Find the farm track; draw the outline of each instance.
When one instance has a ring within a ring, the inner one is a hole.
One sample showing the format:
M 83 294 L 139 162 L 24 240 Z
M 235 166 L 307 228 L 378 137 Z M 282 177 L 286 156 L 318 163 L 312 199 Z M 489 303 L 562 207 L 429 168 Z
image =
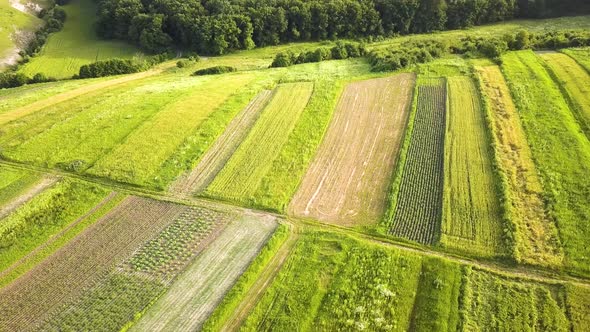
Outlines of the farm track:
M 289 207 L 291 214 L 301 217 L 312 218 L 331 223 L 339 223 L 348 225 L 367 224 L 367 220 L 379 220 L 385 211 L 390 181 L 395 166 L 400 145 L 408 118 L 415 78 L 414 74 L 401 74 L 392 77 L 370 80 L 349 84 L 343 92 L 330 125 L 314 161 L 307 172 L 300 187 Z
M 285 263 L 298 242 L 300 229 L 298 224 L 290 223 L 289 236 L 273 257 L 271 261 L 267 264 L 256 281 L 248 291 L 230 318 L 226 322 L 220 331 L 238 331 L 239 329 L 250 313 L 262 298 L 266 290 L 274 280 Z
M 168 202 L 209 208 L 218 211 L 233 211 L 253 213 L 259 216 L 272 216 L 278 218 L 286 218 L 297 225 L 317 227 L 346 234 L 355 237 L 408 252 L 416 253 L 431 257 L 447 259 L 462 264 L 472 265 L 481 269 L 498 272 L 509 276 L 551 283 L 562 282 L 571 282 L 577 285 L 590 288 L 590 278 L 581 277 L 563 274 L 547 269 L 531 266 L 514 267 L 508 264 L 484 259 L 477 259 L 437 250 L 434 248 L 412 244 L 381 236 L 368 234 L 351 228 L 304 219 L 290 217 L 275 213 L 243 207 L 209 199 L 197 198 L 182 199 L 170 194 L 134 187 L 129 185 L 111 182 L 96 178 L 90 178 L 67 172 L 57 172 L 51 169 L 44 169 L 49 174 L 58 174 L 63 177 L 67 177 L 106 186 L 123 193 Z M 2 165 L 15 168 L 41 171 L 41 168 L 4 161 L 0 161 Z
M 128 75 L 118 78 L 88 85 L 47 98 L 18 108 L 12 111 L 0 114 L 0 125 L 3 125 L 7 123 L 42 110 L 48 107 L 94 92 L 107 88 L 158 74 L 162 72 L 165 68 L 158 69 L 154 69 L 144 72 Z
M 16 209 L 25 204 L 39 194 L 52 186 L 60 179 L 54 176 L 46 176 L 40 181 L 36 184 L 10 202 L 5 205 L 0 207 L 0 220 L 12 213 Z
M 198 330 L 235 282 L 256 256 L 277 227 L 277 223 L 274 217 L 266 216 L 261 220 L 256 217 L 246 215 L 230 223 L 218 237 L 195 260 L 176 280 L 169 290 L 153 305 L 131 329 L 131 331 L 186 331 Z
M 185 208 L 180 205 L 175 205 L 150 199 L 131 197 L 125 200 L 96 223 L 88 228 L 62 248 L 12 283 L 0 290 L 0 326 L 7 331 L 26 331 L 37 328 L 44 318 L 62 305 L 74 299 L 87 288 L 93 286 L 105 273 L 132 254 L 143 243 L 157 234 Z
M 204 190 L 221 170 L 248 134 L 250 130 L 272 97 L 273 92 L 269 90 L 264 90 L 255 97 L 245 109 L 232 120 L 223 133 L 207 151 L 198 164 L 191 172 L 172 185 L 170 192 L 180 195 L 180 197 L 185 197 L 192 194 L 197 194 Z

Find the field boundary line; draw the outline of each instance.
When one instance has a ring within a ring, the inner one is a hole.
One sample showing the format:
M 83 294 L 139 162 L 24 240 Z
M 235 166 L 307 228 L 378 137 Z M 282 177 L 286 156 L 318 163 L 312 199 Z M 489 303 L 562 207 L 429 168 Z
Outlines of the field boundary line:
M 59 177 L 51 176 L 45 176 L 45 177 L 36 182 L 35 184 L 7 203 L 3 206 L 0 207 L 0 219 L 7 217 L 13 212 L 27 203 L 33 199 L 38 195 L 46 190 L 50 188 L 54 185 L 59 181 Z

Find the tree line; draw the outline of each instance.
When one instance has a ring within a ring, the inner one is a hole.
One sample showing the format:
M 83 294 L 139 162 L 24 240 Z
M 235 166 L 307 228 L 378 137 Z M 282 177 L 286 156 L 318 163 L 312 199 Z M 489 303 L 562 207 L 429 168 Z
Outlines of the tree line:
M 99 4 L 97 30 L 102 37 L 127 40 L 138 45 L 147 51 L 158 53 L 174 47 L 178 47 L 205 54 L 219 55 L 233 50 L 272 45 L 288 42 L 344 38 L 355 39 L 461 28 L 482 24 L 507 20 L 517 17 L 544 17 L 580 9 L 586 0 L 281 0 L 97 0 Z

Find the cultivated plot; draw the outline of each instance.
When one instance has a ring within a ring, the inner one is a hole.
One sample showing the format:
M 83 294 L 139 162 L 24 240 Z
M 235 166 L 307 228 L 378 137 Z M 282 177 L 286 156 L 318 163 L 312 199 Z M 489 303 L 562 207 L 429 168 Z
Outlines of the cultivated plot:
M 446 81 L 442 79 L 430 79 L 419 82 L 416 111 L 410 145 L 407 154 L 407 158 L 403 170 L 391 232 L 392 234 L 422 243 L 434 243 L 439 239 L 441 226 L 444 177 L 444 164 L 446 105 Z
M 517 260 L 531 264 L 558 266 L 563 263 L 563 252 L 555 223 L 547 214 L 543 193 L 543 189 L 526 136 L 506 82 L 498 66 L 487 66 L 485 67 L 476 67 L 476 72 L 489 108 L 488 114 L 491 124 L 495 150 L 499 169 L 502 174 L 508 194 L 506 197 L 507 201 L 503 206 L 509 210 L 511 219 L 515 226 L 515 249 L 514 255 Z
M 385 210 L 389 185 L 407 122 L 415 80 L 414 74 L 401 74 L 393 77 L 371 80 L 349 84 L 345 89 L 337 107 L 330 127 L 318 152 L 289 208 L 292 214 L 299 217 L 309 217 L 328 222 L 348 225 L 374 223 L 378 221 Z
M 245 215 L 240 218 L 231 222 L 209 247 L 203 251 L 175 282 L 169 290 L 151 307 L 130 331 L 189 331 L 198 330 L 239 277 L 253 260 L 277 227 L 277 223 L 274 217 L 260 217 L 253 215 Z
M 254 74 L 241 74 L 229 75 L 209 80 L 193 89 L 181 99 L 168 105 L 134 131 L 118 146 L 98 161 L 93 167 L 88 170 L 89 174 L 110 178 L 119 181 L 141 185 L 145 185 L 157 177 L 161 167 L 182 143 L 184 139 L 196 130 L 219 107 L 238 90 L 251 83 L 254 79 Z
M 232 201 L 245 202 L 249 201 L 257 189 L 262 177 L 268 172 L 281 149 L 288 140 L 291 132 L 295 126 L 313 91 L 313 83 L 291 83 L 278 86 L 272 99 L 267 106 L 247 137 L 214 180 L 205 191 L 205 195 Z
M 569 55 L 571 57 L 583 67 L 586 71 L 590 73 L 590 47 L 584 47 L 580 48 L 573 48 L 563 49 L 559 51 L 565 54 Z
M 590 139 L 590 73 L 583 68 L 573 59 L 567 55 L 560 53 L 547 52 L 539 54 L 548 66 L 553 74 L 557 78 L 557 82 L 566 93 L 580 121 L 580 125 L 584 128 Z
M 248 134 L 264 108 L 268 103 L 272 95 L 272 91 L 268 90 L 264 90 L 257 95 L 244 110 L 233 119 L 222 134 L 203 156 L 195 168 L 188 174 L 180 178 L 172 187 L 169 191 L 183 195 L 197 194 L 203 191 L 211 182 L 228 161 L 244 139 Z
M 93 285 L 111 269 L 128 257 L 144 242 L 150 239 L 164 229 L 166 225 L 182 212 L 182 206 L 147 199 L 131 198 L 127 199 L 98 222 L 87 229 L 77 237 L 20 278 L 0 290 L 0 325 L 3 329 L 11 331 L 21 331 L 35 328 L 55 310 L 82 294 L 84 290 Z
M 441 243 L 448 247 L 485 255 L 506 254 L 502 241 L 502 223 L 500 205 L 496 189 L 489 136 L 484 111 L 481 106 L 480 95 L 470 77 L 457 76 L 448 78 L 448 88 L 449 106 L 445 142 L 445 178 L 443 204 L 443 214 Z
M 503 58 L 502 69 L 508 82 L 532 151 L 534 160 L 542 180 L 544 191 L 543 196 L 546 201 L 550 202 L 549 213 L 555 220 L 564 249 L 567 267 L 590 275 L 590 249 L 587 244 L 590 233 L 588 194 L 590 186 L 590 142 L 583 132 L 560 90 L 543 65 L 540 58 L 530 51 L 507 53 Z

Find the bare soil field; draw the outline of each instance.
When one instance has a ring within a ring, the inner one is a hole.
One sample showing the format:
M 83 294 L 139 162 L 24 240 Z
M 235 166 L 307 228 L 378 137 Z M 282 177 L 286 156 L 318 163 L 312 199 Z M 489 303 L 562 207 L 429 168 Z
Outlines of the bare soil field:
M 388 190 L 408 118 L 415 78 L 414 74 L 401 74 L 392 77 L 370 80 L 349 84 L 341 97 L 332 121 L 317 155 L 290 206 L 290 213 L 296 216 L 314 218 L 326 222 L 346 225 L 367 224 L 377 222 L 386 209 Z
M 204 190 L 213 180 L 238 148 L 240 144 L 246 137 L 263 110 L 271 99 L 273 92 L 269 90 L 264 90 L 257 95 L 244 110 L 233 119 L 224 132 L 204 155 L 198 165 L 189 174 L 179 179 L 169 190 L 182 196 L 187 196 L 193 193 L 198 193 Z
M 261 217 L 250 215 L 244 215 L 243 217 L 231 222 L 213 243 L 201 253 L 165 294 L 152 306 L 130 331 L 191 331 L 198 330 L 239 277 L 253 260 L 277 227 L 277 223 L 274 217 L 268 216 Z
M 6 331 L 24 331 L 35 329 L 50 313 L 76 297 L 93 285 L 113 267 L 127 258 L 142 244 L 160 232 L 186 208 L 184 206 L 135 197 L 130 197 L 123 201 L 120 205 L 57 252 L 11 284 L 0 290 L 0 324 Z

